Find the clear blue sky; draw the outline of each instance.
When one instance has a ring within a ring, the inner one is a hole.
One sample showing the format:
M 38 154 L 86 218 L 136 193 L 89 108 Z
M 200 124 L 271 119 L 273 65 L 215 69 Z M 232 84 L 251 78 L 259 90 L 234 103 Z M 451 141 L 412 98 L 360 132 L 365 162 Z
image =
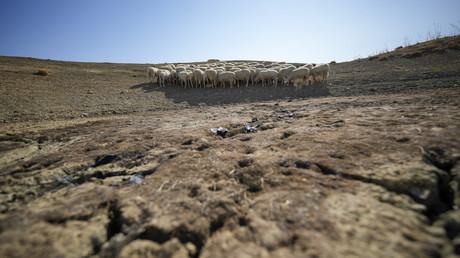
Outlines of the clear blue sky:
M 405 42 L 414 43 L 425 40 L 428 32 L 440 31 L 444 34 L 459 33 L 460 21 L 460 0 L 388 0 L 384 1 L 362 0 L 315 1 L 303 0 L 235 0 L 231 1 L 211 0 L 207 1 L 191 0 L 184 1 L 170 0 L 145 1 L 91 0 L 68 1 L 62 0 L 25 1 L 21 0 L 2 0 L 0 4 L 0 55 L 31 57 L 58 60 L 100 62 L 152 63 L 204 61 L 211 58 L 226 60 L 244 59 L 249 60 L 269 60 L 293 62 L 328 62 L 333 60 L 341 62 L 368 56 L 385 49 L 391 50 Z

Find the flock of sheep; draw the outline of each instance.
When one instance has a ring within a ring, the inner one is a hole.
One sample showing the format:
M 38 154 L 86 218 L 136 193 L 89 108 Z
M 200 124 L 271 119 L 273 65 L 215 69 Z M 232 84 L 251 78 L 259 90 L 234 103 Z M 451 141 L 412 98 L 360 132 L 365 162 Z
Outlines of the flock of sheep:
M 262 86 L 269 85 L 277 86 L 278 84 L 287 85 L 291 83 L 297 87 L 307 84 L 320 83 L 325 83 L 329 74 L 330 67 L 329 64 L 315 64 L 295 65 L 284 62 L 242 62 L 236 61 L 228 62 L 210 59 L 207 63 L 197 64 L 166 64 L 148 67 L 148 76 L 158 82 L 160 86 L 179 84 L 186 88 L 201 87 L 211 88 L 228 86 L 230 87 L 244 85 L 247 87 L 249 83 L 254 84 L 261 82 Z

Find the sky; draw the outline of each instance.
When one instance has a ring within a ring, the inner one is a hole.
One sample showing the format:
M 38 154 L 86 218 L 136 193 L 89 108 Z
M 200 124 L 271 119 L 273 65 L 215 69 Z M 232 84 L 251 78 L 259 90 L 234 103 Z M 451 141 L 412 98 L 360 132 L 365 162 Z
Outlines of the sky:
M 425 41 L 429 33 L 447 35 L 460 34 L 460 0 L 347 0 L 314 0 L 186 0 L 182 1 L 174 0 L 84 0 L 74 1 L 52 0 L 33 1 L 19 0 L 1 0 L 0 5 L 0 55 L 30 57 L 55 60 L 93 62 L 137 63 L 196 62 L 210 59 L 231 60 L 261 60 L 295 62 L 341 62 L 364 58 L 382 51 L 391 50 L 399 46 Z

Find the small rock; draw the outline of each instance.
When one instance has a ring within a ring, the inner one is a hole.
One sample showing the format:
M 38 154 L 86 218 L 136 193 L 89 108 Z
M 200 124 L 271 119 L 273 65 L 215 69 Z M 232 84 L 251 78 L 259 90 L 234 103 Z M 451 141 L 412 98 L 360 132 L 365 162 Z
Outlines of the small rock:
M 219 127 L 217 128 L 211 128 L 211 130 L 214 134 L 215 133 L 220 136 L 225 137 L 226 133 L 227 135 L 228 130 L 227 128 Z
M 245 133 L 247 133 L 256 132 L 257 130 L 257 126 L 252 126 L 247 123 L 244 123 L 245 129 Z
M 197 253 L 197 249 L 195 245 L 193 243 L 189 242 L 185 244 L 186 249 L 188 250 L 189 256 L 194 257 Z
M 142 175 L 138 174 L 133 174 L 135 175 L 131 175 L 128 179 L 126 179 L 129 183 L 134 185 L 141 184 L 143 179 L 145 178 Z
M 92 90 L 88 90 L 87 93 L 88 94 L 94 94 Z
M 59 177 L 55 179 L 57 183 L 62 185 L 74 187 L 77 186 L 77 185 L 71 182 L 72 177 Z

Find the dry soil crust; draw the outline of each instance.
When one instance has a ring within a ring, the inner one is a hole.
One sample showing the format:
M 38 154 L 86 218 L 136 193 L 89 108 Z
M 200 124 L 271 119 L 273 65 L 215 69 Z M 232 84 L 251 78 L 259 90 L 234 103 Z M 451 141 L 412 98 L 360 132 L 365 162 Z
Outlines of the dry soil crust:
M 139 254 L 215 257 L 224 253 L 233 256 L 294 256 L 317 255 L 326 257 L 339 255 L 378 256 L 394 255 L 404 257 L 416 256 L 423 257 L 452 253 L 458 230 L 451 237 L 444 231 L 458 224 L 458 192 L 452 192 L 458 183 L 459 163 L 459 89 L 451 89 L 407 95 L 344 97 L 273 103 L 261 103 L 157 112 L 126 117 L 122 116 L 99 120 L 81 119 L 68 124 L 50 122 L 42 129 L 17 129 L 18 133 L 3 134 L 1 144 L 2 154 L 1 233 L 0 250 L 3 256 L 26 256 L 32 253 L 59 256 L 114 256 L 130 257 Z M 209 129 L 221 126 L 229 129 L 224 138 Z M 244 122 L 258 128 L 256 132 L 246 133 Z

